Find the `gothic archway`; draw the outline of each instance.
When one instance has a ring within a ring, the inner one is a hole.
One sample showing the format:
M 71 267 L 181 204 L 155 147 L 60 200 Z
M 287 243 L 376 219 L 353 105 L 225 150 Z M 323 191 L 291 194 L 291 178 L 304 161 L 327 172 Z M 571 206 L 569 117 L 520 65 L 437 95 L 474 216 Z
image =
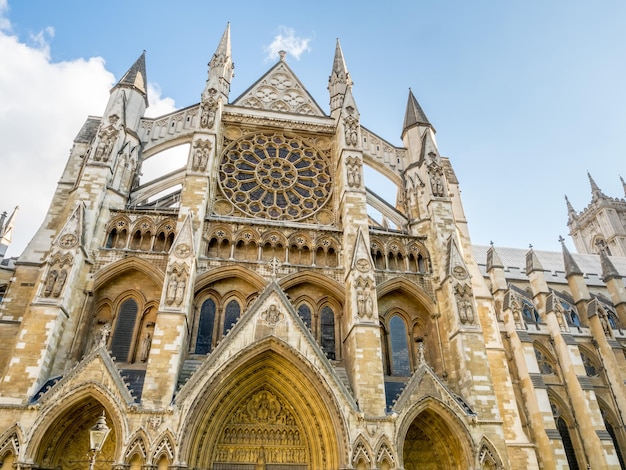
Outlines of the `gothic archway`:
M 181 459 L 187 461 L 190 467 L 217 470 L 244 470 L 260 468 L 278 468 L 288 470 L 328 470 L 340 468 L 345 459 L 345 427 L 336 404 L 324 385 L 311 369 L 305 369 L 297 356 L 285 346 L 275 341 L 268 341 L 245 354 L 211 383 L 201 386 L 205 391 L 198 396 L 189 412 L 189 418 L 182 435 L 192 436 L 182 447 Z
M 444 409 L 444 406 L 431 403 L 420 408 L 421 409 L 409 424 L 402 439 L 402 455 L 405 470 L 457 470 L 471 468 L 473 463 L 470 438 L 461 425 L 456 419 L 451 411 Z
M 34 458 L 35 466 L 40 469 L 52 469 L 77 470 L 87 468 L 89 449 L 89 429 L 93 426 L 104 411 L 106 419 L 110 432 L 105 441 L 102 449 L 97 455 L 94 470 L 105 470 L 111 468 L 111 463 L 115 461 L 116 450 L 118 443 L 116 427 L 110 415 L 102 403 L 92 395 L 82 398 L 68 406 L 46 427 L 41 436 L 41 440 L 36 448 Z

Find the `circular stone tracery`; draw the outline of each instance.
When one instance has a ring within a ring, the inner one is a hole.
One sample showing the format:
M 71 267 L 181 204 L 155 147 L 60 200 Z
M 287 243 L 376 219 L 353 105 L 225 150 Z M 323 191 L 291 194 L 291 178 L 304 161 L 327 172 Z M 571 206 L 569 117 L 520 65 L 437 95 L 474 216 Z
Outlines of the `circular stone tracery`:
M 219 180 L 222 191 L 232 204 L 246 214 L 254 217 L 278 220 L 300 220 L 315 213 L 327 203 L 331 192 L 331 178 L 329 164 L 325 156 L 309 143 L 302 139 L 277 133 L 273 134 L 258 133 L 245 136 L 229 145 L 223 153 L 220 165 Z

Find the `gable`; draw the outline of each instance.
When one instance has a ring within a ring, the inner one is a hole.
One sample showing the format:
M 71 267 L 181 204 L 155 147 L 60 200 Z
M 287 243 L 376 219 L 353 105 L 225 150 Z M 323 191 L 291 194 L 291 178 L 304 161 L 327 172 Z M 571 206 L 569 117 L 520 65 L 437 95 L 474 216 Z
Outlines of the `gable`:
M 324 113 L 286 63 L 282 59 L 278 63 L 234 101 L 232 105 L 248 108 L 280 112 L 325 117 Z

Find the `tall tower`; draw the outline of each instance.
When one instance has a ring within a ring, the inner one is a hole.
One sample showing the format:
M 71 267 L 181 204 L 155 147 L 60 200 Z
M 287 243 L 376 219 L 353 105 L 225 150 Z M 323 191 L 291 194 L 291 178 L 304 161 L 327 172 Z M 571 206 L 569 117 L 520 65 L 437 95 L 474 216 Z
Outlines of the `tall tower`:
M 568 213 L 568 226 L 578 253 L 597 254 L 603 252 L 610 256 L 626 257 L 626 199 L 609 197 L 603 193 L 590 174 L 588 174 L 592 194 L 591 203 L 578 214 L 567 199 Z M 626 197 L 626 186 L 623 179 L 621 179 L 624 190 Z

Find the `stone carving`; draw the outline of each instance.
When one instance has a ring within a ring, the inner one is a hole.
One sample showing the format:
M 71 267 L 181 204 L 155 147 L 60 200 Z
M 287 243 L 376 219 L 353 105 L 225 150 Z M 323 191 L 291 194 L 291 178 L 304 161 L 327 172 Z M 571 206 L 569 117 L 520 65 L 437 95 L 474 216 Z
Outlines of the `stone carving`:
M 439 163 L 437 155 L 433 152 L 429 152 L 430 161 L 427 168 L 430 177 L 432 194 L 436 197 L 441 197 L 445 196 L 445 191 L 444 174 L 443 169 L 440 163 Z
M 172 306 L 172 305 L 179 306 L 181 305 L 184 298 L 185 291 L 186 285 L 186 274 L 183 272 L 178 273 L 176 269 L 173 269 L 171 275 L 170 273 L 166 291 L 166 304 Z
M 261 313 L 261 317 L 269 326 L 273 328 L 284 318 L 284 314 L 279 311 L 276 305 L 271 305 L 267 310 Z
M 58 270 L 56 269 L 51 269 L 48 274 L 46 278 L 44 287 L 43 292 L 43 296 L 47 298 L 51 297 L 57 298 L 60 296 L 64 286 L 67 279 L 67 269 L 62 269 Z
M 521 310 L 520 304 L 516 302 L 512 302 L 511 309 L 516 329 L 525 329 L 524 322 L 522 321 Z
M 597 310 L 598 317 L 602 326 L 604 332 L 607 337 L 612 337 L 612 329 L 610 324 L 608 320 L 607 312 L 601 307 L 600 306 Z
M 149 352 L 151 347 L 152 337 L 151 333 L 150 332 L 146 332 L 146 333 L 142 340 L 141 345 L 140 355 L 140 359 L 142 362 L 146 362 L 149 356 Z
M 96 161 L 108 162 L 119 130 L 115 127 L 120 117 L 114 114 L 109 117 L 110 125 L 100 131 L 98 135 L 99 140 L 95 150 L 93 160 Z
M 474 324 L 474 310 L 471 289 L 468 285 L 457 285 L 455 288 L 455 297 L 460 320 L 464 324 Z
M 217 94 L 217 90 L 214 88 L 210 88 L 207 92 L 205 97 L 203 97 L 203 101 L 201 105 L 201 116 L 200 123 L 202 128 L 212 128 L 215 122 L 216 113 L 218 104 L 215 98 Z
M 568 331 L 567 323 L 566 323 L 564 315 L 564 311 L 563 307 L 559 301 L 555 299 L 554 304 L 554 312 L 561 331 Z
M 307 461 L 306 443 L 301 432 L 288 408 L 282 404 L 279 398 L 268 390 L 260 390 L 251 396 L 234 411 L 223 430 L 218 442 L 215 462 L 226 462 L 247 463 L 259 465 L 270 464 L 301 464 Z
M 111 332 L 111 327 L 109 323 L 104 323 L 98 330 L 93 338 L 92 351 L 101 347 L 106 347 L 107 341 L 109 336 Z
M 347 106 L 346 110 L 348 114 L 344 119 L 344 123 L 345 135 L 346 144 L 350 146 L 357 146 L 358 142 L 358 129 L 359 125 L 358 118 L 354 114 L 355 109 L 351 106 Z
M 199 139 L 193 144 L 194 148 L 192 162 L 192 171 L 205 171 L 212 146 L 211 141 Z
M 362 165 L 360 160 L 358 158 L 348 157 L 346 161 L 347 181 L 349 187 L 354 187 L 358 188 L 361 187 L 361 169 Z
M 372 296 L 372 291 L 370 283 L 365 279 L 361 277 L 357 282 L 357 313 L 360 318 L 366 318 L 370 319 L 373 317 L 374 309 L 374 302 Z

